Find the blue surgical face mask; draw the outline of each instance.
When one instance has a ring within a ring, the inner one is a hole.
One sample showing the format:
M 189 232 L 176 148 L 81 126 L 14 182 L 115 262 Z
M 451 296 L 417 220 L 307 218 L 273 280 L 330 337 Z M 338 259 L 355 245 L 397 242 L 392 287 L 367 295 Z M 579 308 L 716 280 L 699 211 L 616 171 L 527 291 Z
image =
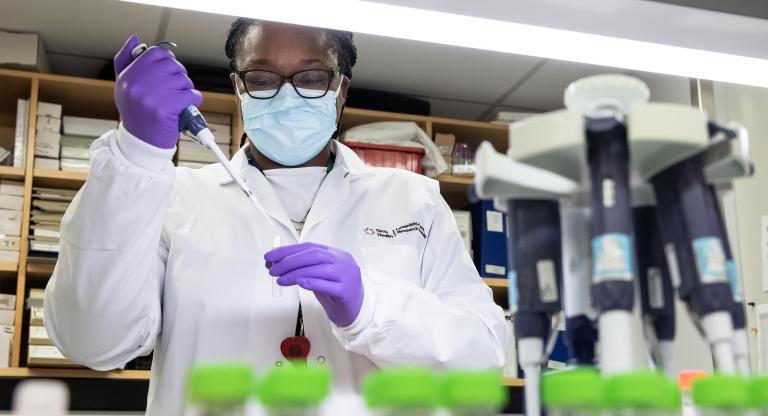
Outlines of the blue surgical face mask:
M 296 166 L 305 163 L 317 155 L 326 145 L 337 128 L 336 117 L 337 117 L 336 100 L 341 88 L 341 83 L 336 91 L 329 91 L 321 98 L 309 99 L 301 97 L 291 85 L 283 84 L 276 96 L 270 99 L 255 99 L 244 93 L 240 94 L 242 112 L 245 132 L 261 154 L 273 161 L 284 166 Z

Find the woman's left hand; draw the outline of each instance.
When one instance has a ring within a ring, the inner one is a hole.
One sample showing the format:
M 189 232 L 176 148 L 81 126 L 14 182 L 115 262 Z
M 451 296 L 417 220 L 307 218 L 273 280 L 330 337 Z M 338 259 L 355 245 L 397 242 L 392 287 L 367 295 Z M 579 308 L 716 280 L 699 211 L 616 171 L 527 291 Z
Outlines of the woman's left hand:
M 277 283 L 282 286 L 298 285 L 304 289 L 312 291 L 326 312 L 330 320 L 339 327 L 344 327 L 352 324 L 359 314 L 363 300 L 363 288 L 360 270 L 352 255 L 345 251 L 314 243 L 301 243 L 279 247 L 268 252 L 264 256 L 270 275 L 278 277 Z

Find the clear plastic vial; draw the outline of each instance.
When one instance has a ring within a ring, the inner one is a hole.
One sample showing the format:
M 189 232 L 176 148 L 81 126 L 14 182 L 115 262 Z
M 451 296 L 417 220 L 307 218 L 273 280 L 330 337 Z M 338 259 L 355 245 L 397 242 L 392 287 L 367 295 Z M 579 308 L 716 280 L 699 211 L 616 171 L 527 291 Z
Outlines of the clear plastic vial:
M 189 415 L 198 416 L 246 416 L 246 404 L 254 389 L 255 382 L 250 365 L 243 363 L 212 363 L 195 366 L 190 372 L 187 381 L 187 393 L 190 406 Z
M 444 375 L 440 383 L 440 404 L 452 416 L 496 416 L 506 401 L 506 393 L 502 383 L 501 374 L 497 371 L 453 371 Z
M 598 371 L 592 366 L 578 366 L 556 371 L 551 371 L 543 374 L 541 384 L 542 404 L 547 410 L 547 414 L 553 416 L 591 416 L 599 414 L 602 397 L 601 381 Z
M 743 415 L 747 414 L 749 405 L 749 392 L 748 385 L 745 379 L 740 376 L 734 375 L 714 375 L 710 378 L 696 380 L 693 384 L 693 400 L 699 416 L 722 416 Z
M 379 416 L 434 416 L 439 400 L 439 388 L 438 379 L 429 369 L 421 368 L 396 368 L 377 371 L 371 374 L 366 378 L 363 384 L 363 391 L 367 405 L 372 415 Z
M 259 395 L 267 416 L 317 416 L 320 403 L 328 396 L 330 389 L 331 375 L 327 367 L 320 366 L 288 365 L 281 367 L 275 367 L 265 376 L 260 386 Z

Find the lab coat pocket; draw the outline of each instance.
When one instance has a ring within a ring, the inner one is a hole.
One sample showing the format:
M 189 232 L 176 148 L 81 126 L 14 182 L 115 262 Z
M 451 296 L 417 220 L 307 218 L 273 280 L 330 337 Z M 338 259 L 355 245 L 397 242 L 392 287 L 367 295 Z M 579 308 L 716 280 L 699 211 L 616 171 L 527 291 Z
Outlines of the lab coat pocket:
M 372 276 L 379 274 L 393 278 L 403 279 L 417 285 L 421 286 L 421 278 L 420 274 L 421 264 L 420 257 L 416 248 L 408 245 L 383 245 L 379 246 L 373 246 L 361 247 L 361 251 L 364 262 L 364 269 L 372 269 L 376 271 Z

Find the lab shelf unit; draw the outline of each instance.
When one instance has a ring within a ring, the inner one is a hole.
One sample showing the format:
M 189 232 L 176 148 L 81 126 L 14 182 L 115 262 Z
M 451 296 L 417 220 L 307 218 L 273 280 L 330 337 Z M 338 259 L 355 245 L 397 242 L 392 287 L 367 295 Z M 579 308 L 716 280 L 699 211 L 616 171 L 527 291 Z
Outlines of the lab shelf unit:
M 28 325 L 28 317 L 25 313 L 25 301 L 30 287 L 44 287 L 53 270 L 53 264 L 28 257 L 29 233 L 32 187 L 37 186 L 67 189 L 79 189 L 88 177 L 85 173 L 35 169 L 33 165 L 37 109 L 39 101 L 62 104 L 63 115 L 117 119 L 119 115 L 113 101 L 114 82 L 108 81 L 4 69 L 0 69 L 0 145 L 12 149 L 15 130 L 17 98 L 29 99 L 24 168 L 0 166 L 0 178 L 24 181 L 24 200 L 19 263 L 0 263 L 0 293 L 16 293 L 15 327 L 10 368 L 0 370 L 0 378 L 55 377 L 53 378 L 147 380 L 149 371 L 130 370 L 101 372 L 83 369 L 53 368 L 27 368 L 21 351 L 26 345 L 24 325 Z M 381 121 L 413 121 L 432 138 L 435 133 L 450 133 L 456 135 L 457 141 L 466 142 L 474 149 L 484 140 L 490 140 L 498 151 L 506 151 L 508 140 L 508 126 L 473 121 L 349 108 L 345 108 L 341 124 L 343 129 L 367 123 Z M 238 106 L 233 94 L 203 92 L 202 111 L 225 113 L 232 115 L 232 134 L 231 149 L 233 154 L 239 147 L 243 130 Z M 467 190 L 473 178 L 442 175 L 437 178 L 444 196 L 453 208 L 462 208 L 467 201 Z M 485 282 L 492 288 L 497 301 L 506 297 L 507 280 L 486 278 Z M 506 379 L 504 385 L 519 386 L 522 382 L 517 379 Z

